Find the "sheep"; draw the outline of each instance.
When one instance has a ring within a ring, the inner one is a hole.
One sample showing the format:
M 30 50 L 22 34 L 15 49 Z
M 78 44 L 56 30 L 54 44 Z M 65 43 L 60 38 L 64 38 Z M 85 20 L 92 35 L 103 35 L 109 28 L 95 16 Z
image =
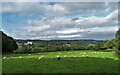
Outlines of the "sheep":
M 99 53 L 98 51 L 97 53 Z
M 44 55 L 40 56 L 43 57 L 43 56 Z
M 3 59 L 6 59 L 6 57 L 3 57 Z
M 43 57 L 39 57 L 39 61 L 41 58 Z
M 21 59 L 23 57 L 20 56 L 19 58 Z
M 104 59 L 107 57 L 102 57 Z
M 82 54 L 87 54 L 85 52 Z
M 58 55 L 57 54 L 57 59 L 60 60 L 60 56 Z
M 59 57 L 59 55 L 56 56 Z
M 67 55 L 63 56 L 66 57 L 67 57 Z

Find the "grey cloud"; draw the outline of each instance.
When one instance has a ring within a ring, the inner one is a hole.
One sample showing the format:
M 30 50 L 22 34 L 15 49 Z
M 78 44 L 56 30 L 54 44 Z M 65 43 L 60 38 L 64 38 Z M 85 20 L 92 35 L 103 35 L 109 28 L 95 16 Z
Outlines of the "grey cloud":
M 117 1 L 116 3 L 114 2 L 104 3 L 106 2 L 71 2 L 73 3 L 69 2 L 61 2 L 57 4 L 51 5 L 50 6 L 48 2 L 4 2 L 6 3 L 2 3 L 2 12 L 4 13 L 23 14 L 36 13 L 43 14 L 47 16 L 61 16 L 65 15 L 78 14 L 86 14 L 86 15 L 90 14 L 94 14 L 103 11 L 101 12 L 106 12 L 107 9 L 107 12 L 111 11 L 115 11 L 113 10 L 117 9 Z

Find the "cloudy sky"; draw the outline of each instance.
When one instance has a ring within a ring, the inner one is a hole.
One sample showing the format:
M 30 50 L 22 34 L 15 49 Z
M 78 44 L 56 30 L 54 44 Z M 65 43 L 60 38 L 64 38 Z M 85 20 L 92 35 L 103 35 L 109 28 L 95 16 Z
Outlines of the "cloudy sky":
M 56 39 L 65 40 L 87 39 L 104 40 L 115 38 L 113 37 L 118 29 L 118 3 L 116 2 L 3 2 L 2 5 L 2 11 L 0 11 L 2 14 L 2 31 L 6 33 L 6 34 L 15 38 L 16 39 L 33 39 L 48 40 L 52 40 Z

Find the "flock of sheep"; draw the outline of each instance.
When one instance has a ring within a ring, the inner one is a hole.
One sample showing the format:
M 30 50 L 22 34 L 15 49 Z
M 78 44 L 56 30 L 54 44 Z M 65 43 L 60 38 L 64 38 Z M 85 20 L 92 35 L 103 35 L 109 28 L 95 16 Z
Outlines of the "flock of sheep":
M 10 58 L 6 57 L 3 57 L 3 59 L 11 59 L 14 58 L 12 59 L 16 58 L 20 58 L 20 59 L 24 57 L 20 56 L 18 57 L 8 57 Z M 82 57 L 88 57 L 87 53 L 86 52 L 82 52 L 78 54 L 82 54 Z M 59 61 L 60 59 L 60 55 L 61 53 L 60 52 L 58 53 L 59 55 L 56 56 Z M 64 57 L 78 57 L 73 55 L 70 56 L 64 55 Z M 45 56 L 41 55 L 38 59 L 40 60 L 41 59 Z M 101 52 L 87 52 L 90 53 L 103 53 Z M 27 54 L 30 56 L 32 54 Z M 104 56 L 103 58 L 105 58 Z

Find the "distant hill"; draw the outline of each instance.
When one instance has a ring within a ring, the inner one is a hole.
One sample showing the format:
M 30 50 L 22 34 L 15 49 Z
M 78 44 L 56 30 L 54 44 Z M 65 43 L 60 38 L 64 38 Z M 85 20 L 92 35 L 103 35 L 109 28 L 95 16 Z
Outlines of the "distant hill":
M 47 42 L 52 41 L 50 42 L 54 41 L 58 41 L 57 42 L 61 41 L 65 41 L 68 42 L 66 41 L 76 42 L 76 41 L 80 42 L 84 41 L 85 42 L 98 42 L 96 43 L 101 42 L 105 41 L 103 40 L 98 40 L 86 39 L 74 40 L 45 40 L 33 39 L 35 40 L 29 39 L 25 40 L 21 39 L 16 39 L 17 42 L 21 42 L 19 41 L 24 42 L 30 41 L 35 42 L 42 42 L 49 41 Z
M 68 44 L 66 43 L 70 44 L 68 43 L 76 44 L 74 43 L 81 45 L 82 46 L 86 46 L 90 44 L 94 44 L 103 42 L 103 40 L 92 40 L 88 39 L 74 40 L 29 40 L 31 39 L 27 40 L 22 40 L 20 39 L 15 41 L 18 43 L 25 43 L 29 41 L 32 42 L 37 43 L 41 44 L 39 43 L 43 44 L 47 43 L 48 44 Z

